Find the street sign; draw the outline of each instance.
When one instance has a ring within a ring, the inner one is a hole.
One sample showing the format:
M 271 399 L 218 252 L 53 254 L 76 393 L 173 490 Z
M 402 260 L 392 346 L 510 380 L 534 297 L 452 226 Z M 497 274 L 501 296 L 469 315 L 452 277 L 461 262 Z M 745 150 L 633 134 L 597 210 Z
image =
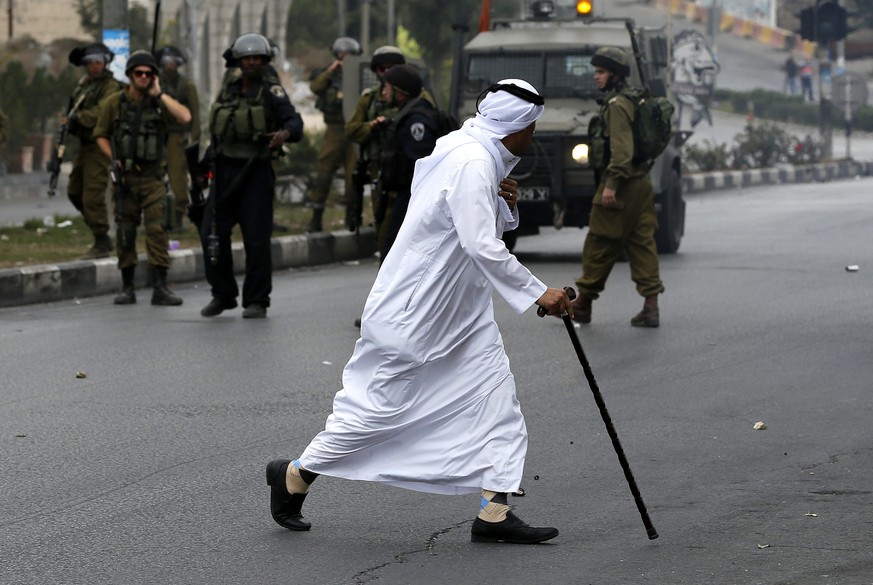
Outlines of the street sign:
M 851 111 L 855 112 L 867 103 L 868 97 L 868 89 L 865 79 L 861 75 L 851 72 L 847 72 L 833 77 L 832 82 L 832 101 L 835 106 L 840 107 L 848 106 Z

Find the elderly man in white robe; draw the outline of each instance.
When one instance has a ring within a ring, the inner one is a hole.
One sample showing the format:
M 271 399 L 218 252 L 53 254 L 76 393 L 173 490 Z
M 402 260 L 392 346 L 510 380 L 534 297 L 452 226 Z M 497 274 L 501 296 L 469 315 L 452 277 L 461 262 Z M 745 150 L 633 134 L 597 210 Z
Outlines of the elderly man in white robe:
M 409 208 L 394 245 L 381 266 L 363 311 L 361 336 L 343 373 L 343 388 L 337 393 L 325 427 L 296 460 L 278 459 L 267 464 L 267 482 L 271 487 L 272 519 L 289 530 L 309 530 L 311 525 L 300 513 L 311 482 L 320 474 L 350 479 L 379 482 L 408 489 L 441 494 L 481 493 L 481 508 L 470 533 L 472 542 L 540 543 L 558 536 L 557 528 L 529 526 L 510 511 L 506 495 L 519 489 L 527 447 L 527 434 L 503 342 L 494 317 L 492 295 L 495 291 L 519 315 L 535 303 L 549 315 L 572 314 L 571 302 L 564 290 L 545 286 L 507 250 L 500 235 L 518 225 L 517 183 L 507 177 L 532 141 L 537 119 L 544 113 L 543 99 L 528 82 L 511 78 L 492 86 L 482 95 L 477 114 L 456 131 L 438 140 L 432 154 L 416 162 Z

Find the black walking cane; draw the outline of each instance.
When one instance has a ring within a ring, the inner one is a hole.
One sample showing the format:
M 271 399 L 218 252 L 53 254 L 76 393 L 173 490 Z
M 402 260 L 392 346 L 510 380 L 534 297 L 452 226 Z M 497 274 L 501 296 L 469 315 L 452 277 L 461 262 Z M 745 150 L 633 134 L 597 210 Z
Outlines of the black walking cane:
M 651 521 L 618 437 L 589 363 L 584 352 L 572 321 L 566 310 L 561 316 L 583 369 L 588 382 L 614 448 L 640 514 L 648 536 L 650 540 L 658 538 L 658 534 Z M 576 296 L 574 289 L 570 287 L 565 287 L 568 296 L 572 301 Z M 539 307 L 537 313 L 541 317 L 546 316 L 546 311 L 543 307 Z

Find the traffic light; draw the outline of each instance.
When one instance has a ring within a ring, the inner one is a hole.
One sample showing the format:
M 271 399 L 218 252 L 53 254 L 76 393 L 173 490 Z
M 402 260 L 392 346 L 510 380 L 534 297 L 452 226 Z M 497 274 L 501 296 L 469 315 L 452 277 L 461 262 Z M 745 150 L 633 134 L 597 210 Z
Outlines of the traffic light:
M 848 15 L 846 9 L 838 4 L 837 0 L 817 0 L 816 6 L 804 9 L 800 13 L 800 34 L 802 39 L 824 44 L 845 39 L 848 33 L 847 19 Z
M 838 4 L 836 0 L 820 0 L 816 6 L 817 41 L 824 44 L 834 41 L 844 40 L 848 33 L 847 20 L 847 13 L 846 9 Z

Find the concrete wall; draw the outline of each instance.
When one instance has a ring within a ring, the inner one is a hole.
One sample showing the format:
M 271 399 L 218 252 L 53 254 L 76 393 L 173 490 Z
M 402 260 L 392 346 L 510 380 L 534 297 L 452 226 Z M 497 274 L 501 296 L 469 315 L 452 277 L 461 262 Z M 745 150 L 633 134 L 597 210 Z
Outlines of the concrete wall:
M 66 37 L 77 38 L 87 38 L 87 34 L 80 27 L 80 20 L 72 1 L 47 0 L 18 0 L 13 2 L 13 37 L 20 37 L 29 35 L 42 44 L 46 44 L 58 38 Z M 4 42 L 8 41 L 8 31 L 9 19 L 7 2 L 3 2 L 0 11 L 0 41 Z

